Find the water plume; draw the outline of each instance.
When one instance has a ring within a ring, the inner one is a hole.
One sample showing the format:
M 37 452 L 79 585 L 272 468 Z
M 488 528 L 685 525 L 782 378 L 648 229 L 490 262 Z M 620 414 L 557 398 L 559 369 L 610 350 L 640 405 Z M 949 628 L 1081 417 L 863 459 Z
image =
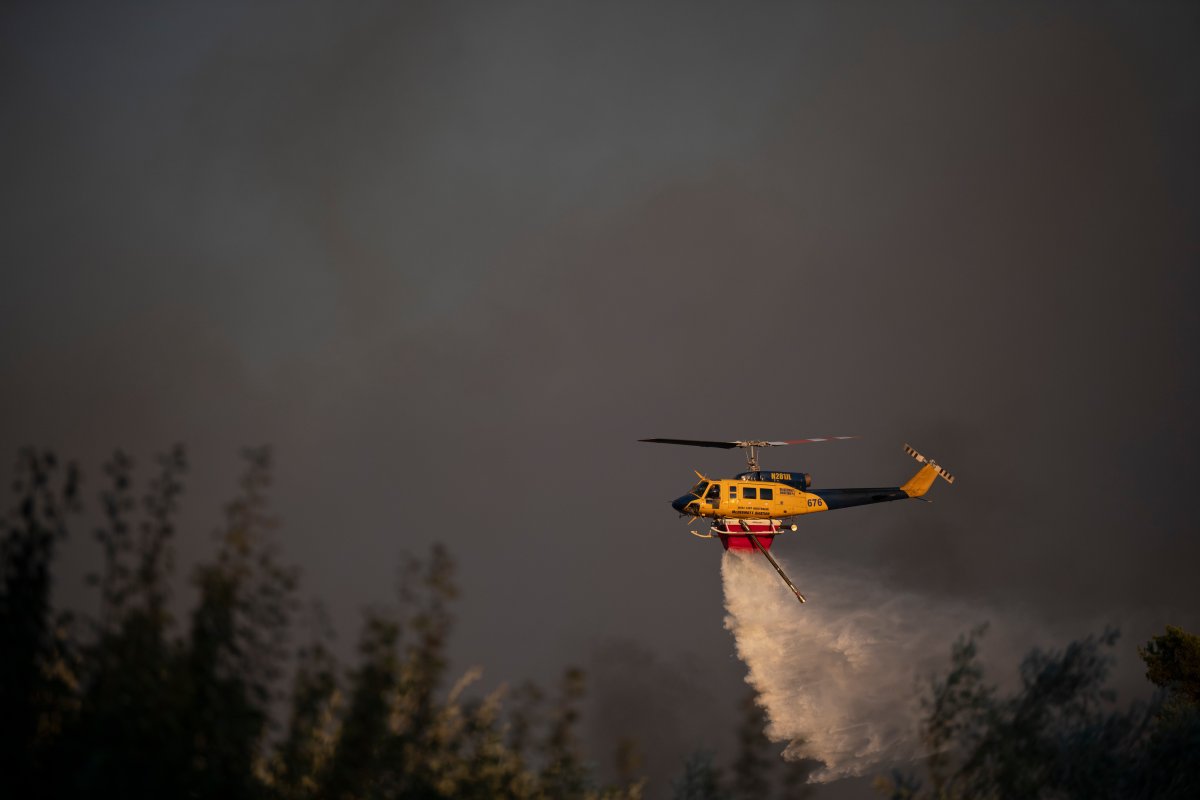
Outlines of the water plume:
M 983 610 L 885 587 L 879 581 L 841 566 L 806 557 L 802 570 L 784 566 L 810 602 L 799 605 L 759 553 L 726 552 L 721 566 L 727 614 L 724 625 L 734 634 L 738 654 L 749 670 L 747 680 L 756 690 L 768 716 L 767 736 L 773 741 L 789 743 L 783 754 L 788 759 L 813 758 L 825 764 L 812 778 L 821 782 L 862 774 L 921 755 L 918 728 L 925 677 L 946 666 L 952 640 L 989 617 Z

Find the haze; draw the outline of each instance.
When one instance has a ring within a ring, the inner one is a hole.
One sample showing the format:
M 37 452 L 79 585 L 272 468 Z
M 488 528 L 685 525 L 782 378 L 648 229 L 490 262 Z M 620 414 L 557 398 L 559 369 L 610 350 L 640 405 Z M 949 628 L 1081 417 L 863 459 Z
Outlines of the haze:
M 643 437 L 783 439 L 857 433 L 858 440 L 766 451 L 762 465 L 812 472 L 815 486 L 895 485 L 913 472 L 904 441 L 949 467 L 959 481 L 933 487 L 934 504 L 890 504 L 816 516 L 777 546 L 803 580 L 806 555 L 939 604 L 973 603 L 1029 632 L 1017 648 L 1121 625 L 1128 674 L 1141 680 L 1133 648 L 1168 623 L 1198 629 L 1196 480 L 1200 115 L 1195 4 L 286 4 L 6 4 L 0 15 L 0 253 L 0 445 L 9 453 L 30 442 L 80 459 L 95 489 L 105 454 L 122 446 L 148 468 L 154 453 L 181 440 L 191 455 L 180 564 L 205 555 L 243 444 L 273 444 L 282 552 L 302 568 L 304 595 L 322 600 L 347 652 L 363 606 L 391 602 L 399 555 L 445 541 L 461 568 L 455 664 L 483 664 L 486 683 L 550 678 L 571 662 L 591 668 L 593 705 L 627 707 L 590 716 L 598 740 L 629 725 L 724 749 L 746 672 L 723 625 L 719 545 L 693 539 L 668 505 L 695 477 L 739 471 L 740 454 L 636 443 Z M 95 545 L 80 536 L 67 548 L 57 590 L 66 603 L 87 606 Z

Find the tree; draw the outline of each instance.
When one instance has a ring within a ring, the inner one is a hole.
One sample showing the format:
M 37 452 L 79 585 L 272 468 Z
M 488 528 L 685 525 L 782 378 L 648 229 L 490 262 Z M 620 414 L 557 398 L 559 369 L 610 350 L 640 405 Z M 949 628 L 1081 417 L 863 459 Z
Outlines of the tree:
M 1152 638 L 1139 652 L 1147 666 L 1147 678 L 1162 690 L 1146 750 L 1146 772 L 1153 777 L 1161 796 L 1183 797 L 1200 795 L 1200 713 L 1200 637 L 1173 626 L 1166 626 L 1166 633 Z
M 742 716 L 737 732 L 737 753 L 732 765 L 733 778 L 732 792 L 735 797 L 749 800 L 769 797 L 777 786 L 779 796 L 796 800 L 811 796 L 815 790 L 807 780 L 819 763 L 811 759 L 783 760 L 776 745 L 766 737 L 767 718 L 756 691 L 751 687 L 743 696 L 741 703 Z
M 55 745 L 55 765 L 44 780 L 65 796 L 88 794 L 130 797 L 194 796 L 259 797 L 265 790 L 257 774 L 274 694 L 272 688 L 283 670 L 290 595 L 295 583 L 291 571 L 279 566 L 267 533 L 274 523 L 266 511 L 265 491 L 270 479 L 270 453 L 265 447 L 245 451 L 246 468 L 219 534 L 216 559 L 196 569 L 194 579 L 200 595 L 185 636 L 175 635 L 166 605 L 172 569 L 171 547 L 186 461 L 183 449 L 175 446 L 157 459 L 157 471 L 139 505 L 133 498 L 132 460 L 118 451 L 104 469 L 111 485 L 101 494 L 106 523 L 96 532 L 104 553 L 103 572 L 94 579 L 101 592 L 101 613 L 92 638 L 74 647 L 79 657 L 77 711 L 66 723 Z
M 737 755 L 733 764 L 733 789 L 736 797 L 748 800 L 767 797 L 770 785 L 771 769 L 777 757 L 764 733 L 767 722 L 766 716 L 758 701 L 758 693 L 751 688 L 744 694 L 741 702 L 742 718 L 737 732 L 738 738 Z
M 326 772 L 321 778 L 322 794 L 336 800 L 363 796 L 383 767 L 384 752 L 388 742 L 393 705 L 400 685 L 401 666 L 396 647 L 400 634 L 398 622 L 374 613 L 366 621 L 359 645 L 360 666 L 351 674 L 348 704 L 336 737 L 336 743 Z
M 586 787 L 588 777 L 580 756 L 575 730 L 579 717 L 579 706 L 585 693 L 584 672 L 577 668 L 569 668 L 563 673 L 556 705 L 551 714 L 549 730 L 544 745 L 546 764 L 541 775 L 542 786 L 550 797 L 580 796 Z
M 720 770 L 714 765 L 712 754 L 705 751 L 695 751 L 685 760 L 683 772 L 673 785 L 673 800 L 728 800 L 729 796 L 722 786 Z
M 638 786 L 639 790 L 645 785 L 645 780 L 642 776 L 643 764 L 643 755 L 637 740 L 633 737 L 623 736 L 618 739 L 614 756 L 617 778 L 619 785 L 629 787 Z
M 166 610 L 167 587 L 171 574 L 170 546 L 186 462 L 182 448 L 176 447 L 157 458 L 158 472 L 138 504 L 133 491 L 133 461 L 118 450 L 103 468 L 109 484 L 101 493 L 105 524 L 94 533 L 104 552 L 102 573 L 91 578 L 101 589 L 101 611 L 90 638 L 78 646 L 78 708 L 56 745 L 58 768 L 52 773 L 58 792 L 67 795 L 91 792 L 138 797 L 180 792 L 190 759 L 182 729 L 186 689 L 179 683 L 179 649 L 168 637 L 170 620 Z M 146 752 L 156 753 L 154 760 L 143 760 Z
M 17 505 L 0 522 L 0 710 L 0 775 L 13 787 L 15 796 L 30 796 L 38 790 L 37 774 L 43 769 L 53 739 L 71 710 L 74 678 L 67 638 L 69 617 L 53 614 L 50 606 L 51 564 L 57 543 L 67 535 L 67 517 L 79 509 L 80 472 L 73 462 L 62 468 L 54 454 L 28 449 L 20 451 L 13 487 Z
M 300 650 L 292 686 L 289 718 L 285 735 L 272 758 L 271 778 L 276 793 L 281 800 L 302 800 L 317 796 L 320 776 L 333 752 L 338 695 L 337 662 L 321 643 L 317 642 Z
M 1188 633 L 1177 627 L 1167 625 L 1165 634 L 1153 637 L 1147 645 L 1137 650 L 1147 665 L 1146 678 L 1167 693 L 1169 707 L 1175 710 L 1200 707 L 1200 636 Z

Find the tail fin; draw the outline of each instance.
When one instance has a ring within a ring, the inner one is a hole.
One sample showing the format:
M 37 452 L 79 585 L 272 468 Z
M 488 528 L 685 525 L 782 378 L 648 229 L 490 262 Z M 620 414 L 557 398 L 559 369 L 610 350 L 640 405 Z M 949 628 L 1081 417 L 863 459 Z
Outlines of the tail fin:
M 919 453 L 909 445 L 905 444 L 905 452 L 924 465 L 910 480 L 900 487 L 909 497 L 922 497 L 929 489 L 939 475 L 951 485 L 954 481 L 954 477 L 934 461 L 927 458 Z

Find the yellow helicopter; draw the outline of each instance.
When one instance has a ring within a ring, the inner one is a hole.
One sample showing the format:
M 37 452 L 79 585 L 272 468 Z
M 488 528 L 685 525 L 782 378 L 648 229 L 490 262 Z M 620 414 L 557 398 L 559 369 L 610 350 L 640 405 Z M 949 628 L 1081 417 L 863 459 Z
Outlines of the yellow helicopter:
M 699 482 L 686 493 L 671 502 L 671 506 L 694 521 L 699 518 L 713 518 L 708 533 L 690 532 L 700 538 L 719 537 L 726 550 L 757 550 L 764 555 L 802 604 L 807 601 L 768 551 L 774 537 L 786 530 L 797 531 L 797 525 L 783 521 L 802 515 L 901 499 L 923 499 L 938 476 L 952 484 L 955 478 L 939 465 L 905 444 L 904 451 L 923 465 L 905 484 L 896 487 L 811 489 L 811 476 L 807 473 L 760 470 L 757 455 L 762 448 L 858 438 L 851 436 L 831 436 L 785 441 L 717 441 L 655 438 L 638 440 L 645 442 L 727 449 L 742 448 L 747 451 L 748 470 L 733 478 L 711 479 L 698 472 Z

